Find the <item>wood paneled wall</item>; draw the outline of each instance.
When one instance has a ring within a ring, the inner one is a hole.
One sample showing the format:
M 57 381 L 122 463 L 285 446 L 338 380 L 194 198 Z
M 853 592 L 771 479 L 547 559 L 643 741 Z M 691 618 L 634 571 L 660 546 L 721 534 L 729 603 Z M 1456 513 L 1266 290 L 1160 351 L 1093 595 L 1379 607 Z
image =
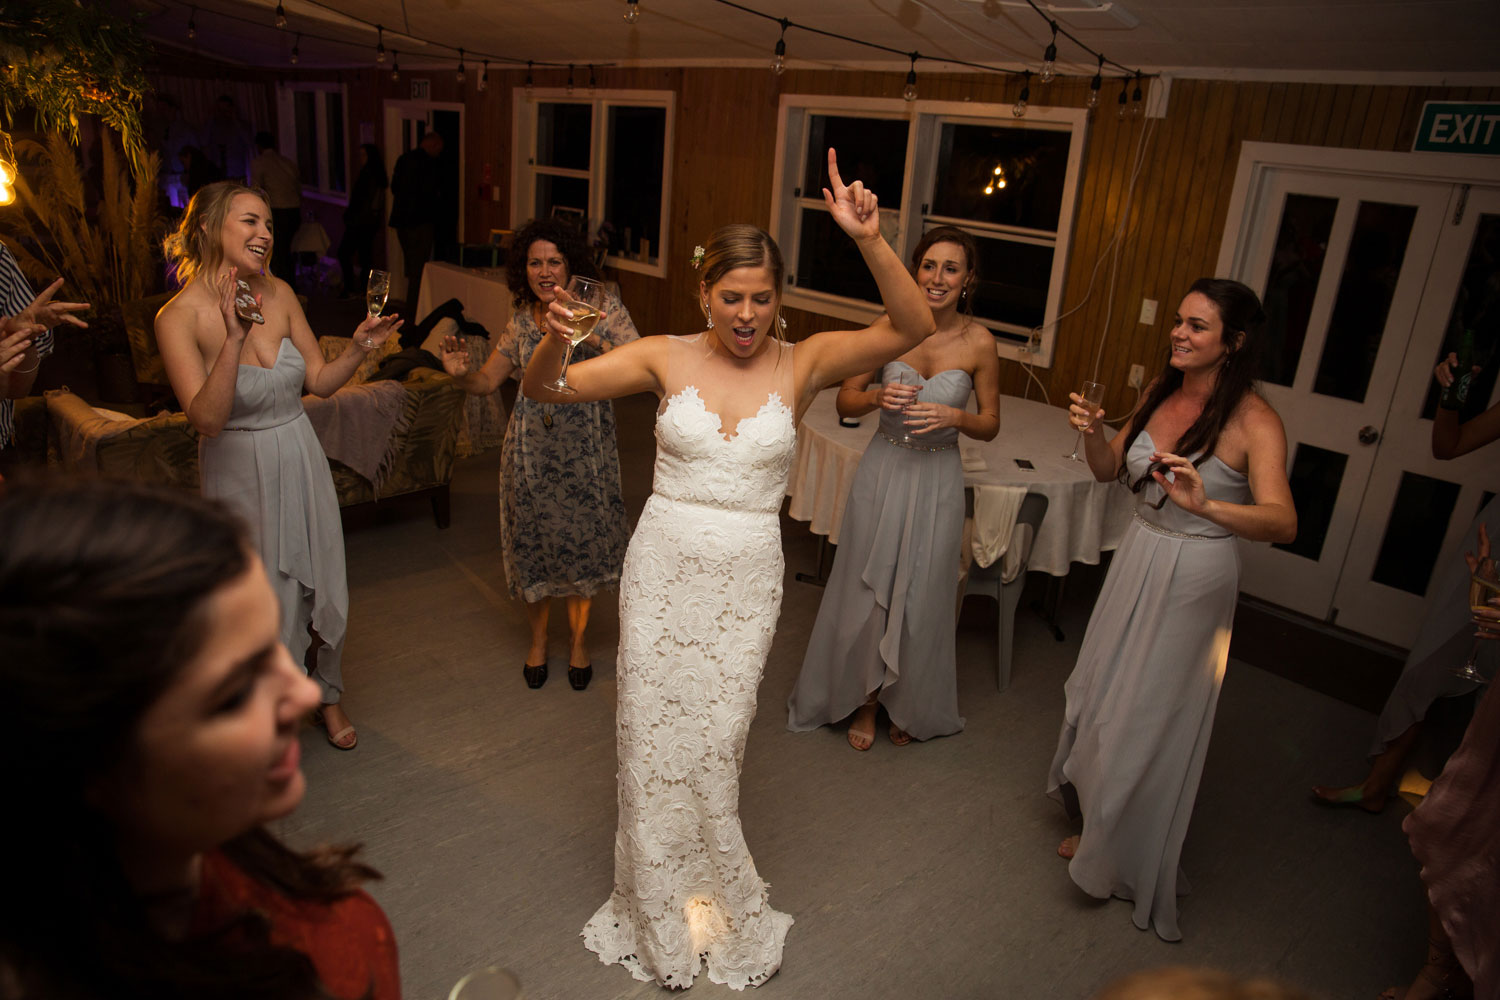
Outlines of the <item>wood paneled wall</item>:
M 1099 114 L 1090 128 L 1063 299 L 1063 311 L 1075 310 L 1060 323 L 1053 367 L 1035 372 L 1055 402 L 1082 379 L 1095 375 L 1110 388 L 1107 407 L 1119 413 L 1134 399 L 1124 382 L 1131 363 L 1154 371 L 1163 361 L 1167 326 L 1187 285 L 1214 270 L 1241 143 L 1259 141 L 1390 151 L 1409 150 L 1424 100 L 1500 100 L 1500 88 L 1382 86 L 1175 80 L 1166 116 L 1152 125 L 1111 292 L 1109 266 L 1102 267 L 1086 301 L 1092 271 L 1126 207 L 1130 171 L 1145 121 L 1115 118 L 1117 89 L 1105 84 Z M 600 88 L 670 89 L 678 93 L 669 273 L 665 280 L 626 272 L 618 275 L 624 299 L 642 331 L 682 333 L 700 329 L 695 274 L 686 262 L 692 247 L 718 226 L 733 221 L 769 222 L 780 93 L 899 97 L 905 74 L 793 70 L 778 78 L 761 69 L 599 69 Z M 489 92 L 475 93 L 472 77 L 461 93 L 450 72 L 407 71 L 399 84 L 374 70 L 349 73 L 351 147 L 361 121 L 381 122 L 381 101 L 409 97 L 409 77 L 430 77 L 434 101 L 466 100 L 466 231 L 472 240 L 510 221 L 511 88 L 522 86 L 524 72 L 491 69 Z M 982 74 L 920 74 L 922 98 L 1004 104 L 1015 101 L 1021 83 Z M 1083 106 L 1088 93 L 1087 78 L 1059 78 L 1050 85 L 1033 84 L 1033 106 Z M 789 309 L 794 337 L 841 325 L 841 321 Z M 1002 365 L 1002 391 L 1022 395 L 1030 382 L 1018 364 Z M 487 162 L 502 193 L 500 202 L 479 198 L 478 183 Z M 1137 323 L 1142 298 L 1159 301 L 1158 322 L 1150 327 Z M 566 71 L 536 71 L 538 87 L 562 86 Z

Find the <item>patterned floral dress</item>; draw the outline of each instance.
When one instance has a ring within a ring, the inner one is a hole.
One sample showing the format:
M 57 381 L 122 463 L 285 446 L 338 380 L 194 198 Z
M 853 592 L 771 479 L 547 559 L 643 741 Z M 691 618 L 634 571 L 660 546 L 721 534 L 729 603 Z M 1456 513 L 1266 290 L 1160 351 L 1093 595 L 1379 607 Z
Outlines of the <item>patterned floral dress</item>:
M 518 393 L 503 445 L 499 484 L 502 557 L 510 593 L 527 602 L 568 595 L 588 596 L 618 586 L 628 535 L 621 485 L 614 410 L 610 402 L 551 404 L 534 401 Z M 515 310 L 496 350 L 515 366 L 514 378 L 520 379 L 544 333 L 536 326 L 530 306 Z M 639 338 L 628 312 L 617 296 L 607 292 L 596 333 L 614 347 Z M 585 342 L 574 351 L 574 363 L 598 355 L 598 349 Z

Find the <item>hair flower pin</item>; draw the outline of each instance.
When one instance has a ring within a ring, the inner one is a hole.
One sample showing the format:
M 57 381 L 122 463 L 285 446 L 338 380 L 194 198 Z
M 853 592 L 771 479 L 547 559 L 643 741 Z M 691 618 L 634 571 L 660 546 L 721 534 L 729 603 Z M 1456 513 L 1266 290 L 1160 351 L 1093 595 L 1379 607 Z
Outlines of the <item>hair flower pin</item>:
M 705 249 L 700 245 L 696 245 L 690 258 L 692 267 L 696 270 L 701 268 L 705 253 Z

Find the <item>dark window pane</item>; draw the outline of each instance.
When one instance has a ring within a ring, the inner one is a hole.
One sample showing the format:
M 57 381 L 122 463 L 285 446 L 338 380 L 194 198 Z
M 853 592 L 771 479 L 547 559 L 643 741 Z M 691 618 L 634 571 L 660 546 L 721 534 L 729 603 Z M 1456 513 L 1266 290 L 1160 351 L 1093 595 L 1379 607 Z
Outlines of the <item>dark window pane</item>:
M 560 217 L 576 222 L 581 220 L 586 224 L 588 204 L 588 181 L 580 178 L 560 177 L 538 173 L 536 177 L 536 199 L 535 218 L 552 217 L 554 209 L 561 209 Z
M 1424 595 L 1460 490 L 1458 484 L 1407 472 L 1403 476 L 1377 559 L 1372 572 L 1372 580 L 1420 596 Z
M 955 124 L 942 125 L 931 214 L 1056 233 L 1064 192 L 1071 133 L 1062 131 Z
M 1347 461 L 1347 455 L 1304 443 L 1298 443 L 1289 478 L 1298 517 L 1298 535 L 1291 543 L 1274 543 L 1274 547 L 1314 560 L 1320 559 Z
M 590 169 L 590 157 L 592 118 L 592 105 L 583 104 L 541 103 L 537 106 L 537 147 L 536 161 L 538 165 L 584 170 Z
M 978 318 L 1030 328 L 1041 325 L 1044 321 L 1055 251 L 1055 247 L 991 238 L 979 238 L 978 283 L 975 289 L 973 311 Z
M 1416 212 L 1415 207 L 1361 201 L 1314 386 L 1316 393 L 1359 402 L 1364 400 Z
M 802 209 L 796 278 L 797 287 L 831 293 L 878 304 L 881 300 L 878 289 L 854 242 L 840 230 L 826 210 Z
M 1261 378 L 1277 385 L 1293 385 L 1338 203 L 1336 198 L 1293 194 L 1286 198 L 1263 300 L 1267 317 L 1267 344 L 1263 358 Z
M 316 122 L 316 105 L 317 93 L 312 91 L 295 91 L 294 96 L 294 105 L 296 144 L 296 156 L 302 185 L 317 188 L 319 181 L 319 164 Z
M 329 189 L 335 192 L 343 193 L 347 190 L 346 171 L 346 151 L 347 141 L 344 124 L 342 94 L 325 91 L 326 103 L 327 143 L 329 162 Z
M 1474 332 L 1473 362 L 1484 369 L 1473 377 L 1465 405 L 1460 412 L 1461 419 L 1467 420 L 1487 408 L 1499 372 L 1500 348 L 1500 215 L 1483 215 L 1477 224 L 1472 247 L 1455 300 L 1444 340 L 1433 367 L 1450 353 L 1458 354 L 1465 330 Z M 1422 413 L 1428 420 L 1434 416 L 1440 391 L 1432 378 Z
M 807 159 L 801 181 L 802 197 L 817 198 L 827 182 L 827 152 L 830 146 L 837 149 L 840 175 L 846 184 L 858 179 L 878 194 L 881 209 L 898 210 L 902 204 L 908 132 L 908 122 L 901 120 L 810 115 L 808 121 Z
M 605 218 L 608 229 L 600 228 L 612 254 L 640 255 L 642 239 L 650 243 L 650 259 L 658 256 L 661 245 L 660 222 L 663 198 L 662 179 L 666 118 L 665 108 L 611 107 L 608 111 L 609 139 L 608 172 L 605 178 Z

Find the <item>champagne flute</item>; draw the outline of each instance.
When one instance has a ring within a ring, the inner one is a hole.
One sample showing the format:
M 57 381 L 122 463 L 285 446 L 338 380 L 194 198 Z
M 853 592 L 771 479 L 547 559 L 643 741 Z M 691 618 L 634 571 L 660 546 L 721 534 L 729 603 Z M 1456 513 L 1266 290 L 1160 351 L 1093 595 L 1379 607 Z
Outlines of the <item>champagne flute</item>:
M 1471 611 L 1476 612 L 1490 609 L 1486 599 L 1500 594 L 1500 584 L 1476 573 L 1471 575 L 1468 599 Z M 1482 645 L 1486 640 L 1475 638 L 1465 662 L 1461 667 L 1454 670 L 1454 674 L 1461 678 L 1480 684 L 1488 683 L 1488 679 L 1477 669 L 1477 661 Z
M 915 394 L 901 407 L 903 431 L 900 440 L 902 444 L 911 445 L 915 440 L 908 423 L 907 413 L 912 403 L 916 398 L 916 394 Z M 898 372 L 897 384 L 916 386 L 920 392 L 920 377 L 916 372 L 909 373 L 903 370 Z
M 567 383 L 566 372 L 575 347 L 591 334 L 600 317 L 603 294 L 602 284 L 597 280 L 575 275 L 570 278 L 564 295 L 559 297 L 572 315 L 571 319 L 564 321 L 568 331 L 566 335 L 569 342 L 559 374 L 555 380 L 546 384 L 546 388 L 563 395 L 573 395 L 577 392 Z
M 518 978 L 508 970 L 492 966 L 469 973 L 456 983 L 449 995 L 449 1000 L 524 1000 L 521 985 Z
M 367 314 L 369 318 L 379 317 L 388 298 L 390 276 L 389 272 L 383 270 L 371 269 L 368 276 L 366 295 Z M 361 345 L 368 349 L 376 345 L 371 337 L 361 337 Z
M 1072 461 L 1087 461 L 1078 454 L 1083 437 L 1084 430 L 1094 423 L 1094 414 L 1102 404 L 1106 387 L 1102 384 L 1091 381 L 1084 381 L 1079 394 L 1082 398 L 1082 404 L 1089 414 L 1089 424 L 1078 431 L 1072 453 L 1064 457 Z

